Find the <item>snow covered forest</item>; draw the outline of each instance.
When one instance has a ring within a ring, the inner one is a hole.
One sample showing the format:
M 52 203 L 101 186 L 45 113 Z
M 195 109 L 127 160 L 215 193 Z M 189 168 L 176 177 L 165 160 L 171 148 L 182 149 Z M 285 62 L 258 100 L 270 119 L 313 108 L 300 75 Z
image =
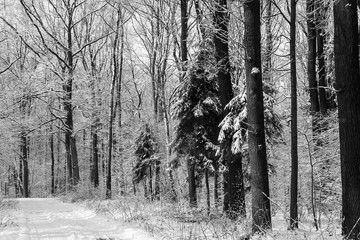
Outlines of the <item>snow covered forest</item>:
M 1 198 L 39 198 L 58 197 L 69 201 L 86 203 L 87 207 L 115 216 L 119 210 L 124 220 L 138 223 L 150 231 L 164 233 L 164 239 L 360 239 L 360 97 L 358 9 L 360 1 L 350 0 L 238 0 L 2 0 L 0 4 L 0 161 Z

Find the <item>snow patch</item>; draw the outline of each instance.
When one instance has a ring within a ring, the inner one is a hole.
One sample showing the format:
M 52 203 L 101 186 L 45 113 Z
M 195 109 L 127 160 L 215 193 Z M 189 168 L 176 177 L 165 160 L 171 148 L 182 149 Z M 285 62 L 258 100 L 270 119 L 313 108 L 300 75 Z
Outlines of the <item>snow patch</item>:
M 251 74 L 256 74 L 260 73 L 260 69 L 256 67 L 253 67 L 251 71 Z

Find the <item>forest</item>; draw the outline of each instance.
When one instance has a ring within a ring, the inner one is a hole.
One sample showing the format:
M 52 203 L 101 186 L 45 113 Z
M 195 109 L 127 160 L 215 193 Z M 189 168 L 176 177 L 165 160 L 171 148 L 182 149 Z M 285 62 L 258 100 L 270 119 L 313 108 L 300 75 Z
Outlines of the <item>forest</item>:
M 298 239 L 360 239 L 360 107 L 358 1 L 352 0 L 178 0 L 3 0 L 0 4 L 0 178 L 2 198 L 36 198 L 59 197 L 78 202 L 85 201 L 90 207 L 105 208 L 102 204 L 106 202 L 128 214 L 129 219 L 153 229 L 160 223 L 150 224 L 156 214 L 172 220 L 167 229 L 179 227 L 184 235 L 162 239 Z

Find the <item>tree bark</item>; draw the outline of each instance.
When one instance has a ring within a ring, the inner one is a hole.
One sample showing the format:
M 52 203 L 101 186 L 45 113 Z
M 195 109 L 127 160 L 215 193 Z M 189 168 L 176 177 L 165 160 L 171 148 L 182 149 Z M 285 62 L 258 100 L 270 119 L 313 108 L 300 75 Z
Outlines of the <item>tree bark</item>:
M 215 9 L 213 17 L 213 23 L 215 27 L 214 41 L 215 47 L 215 56 L 217 63 L 218 70 L 217 74 L 219 86 L 219 94 L 220 100 L 223 110 L 223 116 L 226 116 L 227 112 L 225 107 L 233 97 L 232 83 L 231 80 L 229 55 L 228 36 L 228 31 L 229 15 L 227 7 L 227 0 L 215 0 Z M 224 209 L 227 213 L 229 217 L 233 218 L 234 216 L 245 215 L 245 208 L 242 207 L 246 199 L 242 198 L 244 190 L 243 188 L 243 178 L 242 171 L 237 171 L 242 168 L 242 159 L 231 153 L 231 147 L 227 146 L 223 151 L 225 164 L 227 164 L 228 172 L 224 174 Z
M 196 187 L 195 168 L 195 164 L 194 159 L 190 159 L 190 157 L 187 161 L 188 174 L 189 192 L 189 201 L 190 207 L 195 208 L 197 207 L 197 200 Z
M 296 0 L 291 0 L 291 12 L 290 35 L 290 47 L 291 81 L 291 177 L 290 210 L 290 229 L 298 228 L 298 171 L 298 153 L 297 148 L 298 142 L 297 135 L 297 90 L 296 67 Z
M 25 129 L 21 132 L 20 140 L 20 144 L 21 158 L 23 170 L 23 183 L 22 181 L 23 187 L 23 197 L 28 198 L 29 198 L 29 177 L 28 156 L 28 144 L 29 140 L 27 135 Z M 23 119 L 25 119 L 28 114 L 28 110 L 27 110 L 29 102 L 27 96 L 23 96 L 23 99 L 21 100 L 20 107 L 21 114 L 23 115 Z
M 160 176 L 160 161 L 156 160 L 155 163 L 155 189 L 154 196 L 156 200 L 160 200 L 160 181 L 161 183 Z
M 360 153 L 358 149 L 360 142 L 360 86 L 359 75 L 358 24 L 358 18 L 356 2 L 355 0 L 334 1 L 334 44 L 335 66 L 335 88 L 337 92 L 340 141 L 340 151 L 341 167 L 342 189 L 342 233 L 346 239 L 358 239 L 360 234 L 360 224 L 359 220 L 360 216 Z
M 50 147 L 51 165 L 51 194 L 55 194 L 55 164 L 54 141 L 53 126 L 51 122 L 50 126 L 50 130 L 49 143 Z
M 182 66 L 181 70 L 184 72 L 181 75 L 181 80 L 183 78 L 187 68 L 187 59 L 188 61 L 187 54 L 187 46 L 188 26 L 188 19 L 187 8 L 188 10 L 187 4 L 188 0 L 181 0 L 181 45 L 180 43 L 181 51 L 181 58 Z
M 271 222 L 268 175 L 264 125 L 264 110 L 262 86 L 261 57 L 261 51 L 260 16 L 260 0 L 253 1 L 246 1 L 244 4 L 245 33 L 244 37 L 245 55 L 246 80 L 247 90 L 247 105 L 248 141 L 249 157 L 251 169 L 251 184 L 252 204 L 253 232 L 257 232 L 271 228 Z
M 316 37 L 315 14 L 315 5 L 314 0 L 307 0 L 306 5 L 307 3 L 307 27 L 308 33 L 307 37 L 308 43 L 307 69 L 309 86 L 310 100 L 311 108 L 311 112 L 313 120 L 313 132 L 316 132 L 317 128 L 316 124 L 317 124 L 316 120 L 317 114 L 319 111 L 319 104 L 317 84 L 316 73 Z
M 210 195 L 209 178 L 209 171 L 207 167 L 205 170 L 205 179 L 206 191 L 206 195 L 207 211 L 207 215 L 210 216 L 211 203 L 210 202 Z
M 324 48 L 325 36 L 324 38 L 325 33 L 324 26 L 326 10 L 323 2 L 321 1 L 317 1 L 316 7 L 317 11 L 316 16 L 316 22 L 317 28 L 316 32 L 317 46 L 318 73 L 318 80 L 319 78 L 318 85 L 319 105 L 319 109 L 322 116 L 326 115 L 328 109 L 328 105 L 327 101 L 326 92 L 325 90 L 327 86 L 326 79 L 326 70 L 325 59 Z

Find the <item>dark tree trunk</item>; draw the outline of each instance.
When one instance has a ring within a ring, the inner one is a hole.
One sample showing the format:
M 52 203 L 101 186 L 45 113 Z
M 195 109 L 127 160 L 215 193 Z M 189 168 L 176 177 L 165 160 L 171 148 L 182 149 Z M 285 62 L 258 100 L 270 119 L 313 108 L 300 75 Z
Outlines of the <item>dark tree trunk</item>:
M 290 229 L 298 228 L 298 172 L 298 154 L 297 147 L 298 143 L 297 136 L 297 90 L 296 67 L 296 0 L 291 0 L 291 12 L 290 35 L 290 47 L 291 81 L 291 177 L 290 210 Z
M 188 175 L 189 193 L 189 201 L 190 207 L 196 208 L 197 206 L 197 201 L 196 186 L 195 167 L 195 163 L 193 159 L 188 159 L 187 161 Z
M 316 17 L 317 19 L 316 23 L 317 27 L 316 33 L 317 45 L 317 49 L 318 71 L 318 80 L 319 78 L 318 85 L 319 105 L 319 109 L 322 116 L 323 116 L 327 113 L 328 105 L 327 101 L 326 92 L 325 90 L 327 86 L 326 79 L 326 68 L 325 63 L 324 44 L 325 38 L 324 36 L 325 32 L 324 28 L 325 16 L 326 13 L 324 3 L 321 1 L 317 1 L 316 7 L 317 11 Z
M 53 126 L 51 122 L 50 126 L 50 130 L 49 143 L 50 147 L 51 163 L 51 194 L 55 194 L 55 160 L 54 145 L 54 141 Z
M 334 43 L 336 90 L 337 90 L 340 143 L 341 173 L 342 181 L 342 233 L 346 239 L 358 239 L 360 234 L 360 224 L 359 220 L 360 216 L 360 154 L 359 150 L 360 142 L 360 89 L 358 37 L 358 18 L 356 2 L 355 0 L 334 1 Z
M 272 24 L 272 16 L 273 18 L 272 9 L 272 1 L 267 1 L 266 4 L 266 16 L 265 23 L 266 41 L 264 57 L 264 75 L 263 73 L 264 82 L 268 82 L 269 85 L 271 85 L 272 77 L 271 78 L 272 72 L 272 63 L 273 45 Z
M 218 209 L 220 203 L 219 190 L 219 169 L 218 164 L 214 164 L 214 200 L 215 208 Z
M 26 133 L 25 128 L 21 133 L 20 140 L 20 144 L 21 158 L 23 170 L 23 182 L 22 181 L 23 187 L 23 197 L 28 198 L 29 196 L 29 177 L 28 156 L 28 144 L 29 140 Z M 20 110 L 23 117 L 25 119 L 28 113 L 28 109 L 29 99 L 25 96 L 24 96 L 20 104 Z
M 187 61 L 187 43 L 188 27 L 188 23 L 187 4 L 188 0 L 181 0 L 181 45 L 180 43 L 181 51 L 182 70 L 183 72 L 181 78 L 182 79 L 185 72 L 187 68 L 186 69 Z
M 161 183 L 160 176 L 160 161 L 157 161 L 156 159 L 155 166 L 155 189 L 154 196 L 156 200 L 160 200 L 160 181 Z
M 244 4 L 245 33 L 244 37 L 245 55 L 246 80 L 247 90 L 247 105 L 248 141 L 249 157 L 251 169 L 251 183 L 252 205 L 253 232 L 257 232 L 271 228 L 271 222 L 268 175 L 264 125 L 264 110 L 262 86 L 261 57 L 261 51 L 260 16 L 260 0 L 253 1 L 246 1 Z
M 91 172 L 91 181 L 93 185 L 95 188 L 99 186 L 99 161 L 98 142 L 98 135 L 96 130 L 92 128 L 91 131 L 92 145 L 91 150 L 92 148 L 92 153 Z
M 219 95 L 223 110 L 223 115 L 224 117 L 227 113 L 224 108 L 233 97 L 230 69 L 228 37 L 228 31 L 229 15 L 227 7 L 227 0 L 215 0 L 215 9 L 213 19 L 213 23 L 216 30 L 214 36 L 215 54 L 218 70 L 217 74 L 219 86 Z M 242 169 L 242 159 L 232 154 L 230 145 L 224 149 L 225 163 L 228 169 L 228 172 L 224 174 L 224 209 L 230 217 L 234 216 L 232 213 L 236 216 L 245 214 L 245 209 L 241 209 L 245 200 L 242 196 L 244 191 L 243 184 L 235 184 L 238 183 L 243 183 L 243 178 L 242 171 L 238 171 L 238 168 Z M 234 212 L 239 210 L 241 212 Z
M 149 193 L 149 197 L 150 201 L 153 201 L 153 185 L 152 187 L 153 178 L 152 167 L 150 164 L 149 169 L 149 189 L 148 187 Z
M 122 70 L 122 65 L 121 67 L 122 62 L 119 63 L 118 59 L 122 54 L 122 46 L 123 48 L 122 41 L 123 43 L 122 15 L 121 8 L 119 3 L 117 11 L 116 32 L 112 50 L 113 72 L 111 87 L 110 99 L 109 114 L 109 138 L 108 145 L 109 143 L 108 152 L 108 157 L 106 179 L 106 197 L 107 199 L 111 198 L 112 194 L 112 175 L 112 167 L 113 141 L 114 133 L 113 129 L 115 117 L 115 94 L 116 84 L 121 84 L 121 76 L 122 72 L 119 70 Z M 120 45 L 120 52 L 119 49 L 119 45 Z M 119 43 L 121 40 L 121 45 Z
M 311 112 L 313 119 L 313 132 L 316 132 L 317 127 L 316 118 L 319 111 L 319 104 L 317 84 L 316 73 L 316 38 L 315 15 L 315 5 L 314 0 L 307 0 L 307 27 L 308 33 L 307 37 L 308 43 L 307 69 L 309 86 L 310 100 L 311 108 Z
M 78 162 L 77 154 L 76 141 L 74 134 L 73 113 L 73 103 L 72 103 L 74 72 L 75 67 L 74 64 L 74 58 L 72 50 L 73 46 L 72 33 L 72 20 L 73 15 L 69 12 L 68 18 L 67 29 L 67 45 L 68 49 L 66 54 L 67 56 L 67 72 L 66 81 L 64 85 L 65 94 L 64 99 L 64 109 L 66 113 L 66 117 L 65 121 L 66 129 L 65 133 L 66 137 L 65 143 L 66 145 L 66 152 L 68 163 L 68 168 L 70 184 L 75 185 L 80 181 L 79 169 Z
M 24 192 L 23 177 L 23 161 L 22 157 L 20 157 L 19 166 L 19 179 L 18 179 L 20 187 L 20 193 L 22 197 L 24 196 Z
M 26 198 L 30 197 L 29 196 L 29 177 L 28 158 L 28 139 L 25 133 L 22 133 L 21 140 L 21 157 L 23 168 L 23 196 Z
M 210 211 L 211 207 L 210 200 L 210 195 L 209 178 L 209 171 L 207 167 L 205 170 L 205 179 L 206 191 L 206 195 L 207 211 L 207 215 L 210 216 Z

